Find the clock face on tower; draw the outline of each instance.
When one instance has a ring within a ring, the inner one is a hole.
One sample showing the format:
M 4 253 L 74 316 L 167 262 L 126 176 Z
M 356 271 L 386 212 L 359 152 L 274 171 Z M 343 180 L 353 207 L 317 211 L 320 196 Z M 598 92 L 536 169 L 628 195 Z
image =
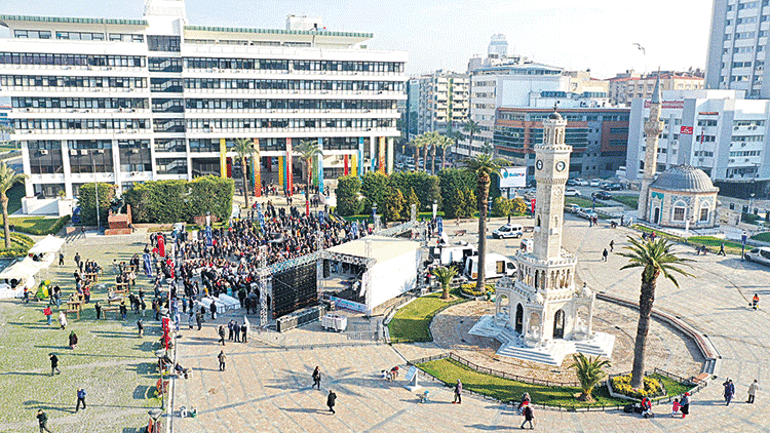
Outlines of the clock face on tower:
M 536 166 L 537 170 L 542 170 L 543 166 L 543 161 L 541 160 L 537 160 L 536 162 Z
M 558 163 L 557 161 L 556 167 L 557 171 L 563 171 L 566 167 L 566 165 L 564 161 L 559 161 Z

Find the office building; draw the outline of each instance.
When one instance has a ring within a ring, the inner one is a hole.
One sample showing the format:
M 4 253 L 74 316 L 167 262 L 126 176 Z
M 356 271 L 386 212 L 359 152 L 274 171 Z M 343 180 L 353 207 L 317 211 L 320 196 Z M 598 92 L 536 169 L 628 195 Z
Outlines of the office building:
M 559 108 L 559 114 L 567 121 L 564 140 L 572 149 L 568 171 L 571 177 L 595 178 L 599 177 L 608 178 L 614 175 L 616 170 L 624 163 L 629 122 L 629 110 L 621 108 L 599 108 L 579 107 L 575 108 Z M 550 108 L 511 108 L 503 107 L 498 109 L 493 130 L 494 149 L 498 157 L 506 159 L 516 166 L 526 166 L 528 181 L 535 177 L 535 146 L 543 141 L 544 128 L 543 123 L 554 110 Z
M 698 90 L 694 91 L 662 91 L 660 117 L 663 127 L 658 144 L 654 173 L 661 173 L 675 166 L 687 164 L 703 171 L 720 190 L 720 194 L 748 199 L 753 193 L 758 197 L 763 196 L 770 180 L 770 138 L 768 134 L 767 123 L 770 118 L 770 100 L 759 100 L 743 99 L 743 91 L 729 90 Z M 641 181 L 645 165 L 646 139 L 644 124 L 649 120 L 650 100 L 634 99 L 630 111 L 626 175 L 628 179 L 637 182 Z
M 770 79 L 764 79 L 765 71 L 766 53 L 770 48 L 768 34 L 770 30 L 770 0 L 714 0 L 713 4 L 706 70 L 706 89 L 722 89 L 743 90 L 748 98 L 770 98 Z
M 147 0 L 143 19 L 49 17 L 0 15 L 0 26 L 8 27 L 11 37 L 0 42 L 0 97 L 10 98 L 12 106 L 10 117 L 16 130 L 12 137 L 21 143 L 28 196 L 56 197 L 62 190 L 67 197 L 77 196 L 79 186 L 96 180 L 118 185 L 120 189 L 149 180 L 188 179 L 209 174 L 240 179 L 233 144 L 239 138 L 254 139 L 260 153 L 258 168 L 252 174 L 253 183 L 277 184 L 279 190 L 304 181 L 302 163 L 292 149 L 304 140 L 317 141 L 324 153 L 314 165 L 317 181 L 330 181 L 343 174 L 377 170 L 388 173 L 393 167 L 394 138 L 399 136 L 397 102 L 405 99 L 405 52 L 366 49 L 371 33 L 326 31 L 318 18 L 288 16 L 286 29 L 239 28 L 188 24 L 183 0 Z
M 607 80 L 610 105 L 622 107 L 629 107 L 633 99 L 650 99 L 659 72 L 643 75 L 632 70 L 625 72 Z M 666 71 L 660 71 L 660 87 L 662 91 L 675 90 L 698 90 L 704 87 L 703 73 L 699 70 L 682 72 Z
M 443 134 L 453 131 L 458 131 L 468 119 L 469 105 L 469 75 L 443 71 L 437 71 L 431 74 L 422 75 L 419 80 L 418 134 L 429 132 L 437 132 Z

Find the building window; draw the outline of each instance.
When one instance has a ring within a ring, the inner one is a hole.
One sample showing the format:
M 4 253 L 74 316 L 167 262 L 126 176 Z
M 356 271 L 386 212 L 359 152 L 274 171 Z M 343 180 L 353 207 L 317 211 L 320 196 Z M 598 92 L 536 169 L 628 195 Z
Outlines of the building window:
M 177 36 L 153 36 L 147 35 L 148 49 L 152 51 L 180 52 L 181 37 Z
M 685 203 L 681 202 L 677 202 L 673 208 L 672 217 L 672 221 L 677 222 L 685 222 L 686 207 Z
M 700 213 L 699 222 L 708 222 L 709 220 L 709 210 L 706 204 L 705 206 L 701 208 Z

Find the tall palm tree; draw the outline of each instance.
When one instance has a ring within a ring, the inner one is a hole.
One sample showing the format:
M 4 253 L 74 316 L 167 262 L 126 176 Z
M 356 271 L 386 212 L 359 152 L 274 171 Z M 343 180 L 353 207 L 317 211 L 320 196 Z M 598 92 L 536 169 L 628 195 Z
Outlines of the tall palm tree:
M 498 173 L 505 162 L 493 159 L 487 154 L 479 154 L 469 158 L 464 161 L 464 170 L 477 178 L 477 191 L 476 191 L 479 214 L 478 225 L 478 249 L 479 253 L 476 291 L 484 291 L 485 287 L 486 230 L 486 217 L 488 206 L 488 194 L 492 175 Z
M 428 152 L 429 148 L 434 148 L 439 135 L 437 132 L 433 131 L 434 132 L 430 132 L 423 134 L 425 135 L 424 150 L 424 168 L 425 172 L 428 172 Z
M 423 145 L 425 141 L 424 135 L 419 135 L 413 139 L 410 144 L 414 149 L 414 171 L 417 171 L 419 167 L 419 163 L 420 149 Z
M 629 246 L 623 247 L 629 252 L 619 252 L 621 256 L 628 258 L 628 263 L 620 269 L 624 269 L 642 267 L 643 271 L 641 277 L 641 289 L 639 305 L 639 318 L 634 350 L 634 358 L 631 383 L 632 388 L 638 389 L 643 387 L 644 369 L 644 360 L 651 313 L 653 306 L 657 279 L 661 274 L 678 288 L 679 284 L 673 274 L 674 272 L 686 276 L 693 276 L 676 265 L 684 264 L 691 260 L 676 256 L 672 251 L 672 245 L 666 238 L 660 238 L 655 241 L 642 242 L 628 235 Z
M 442 299 L 449 299 L 449 291 L 450 285 L 454 278 L 458 272 L 455 267 L 445 267 L 441 266 L 436 268 L 431 271 L 441 285 L 442 289 Z
M 581 385 L 582 393 L 579 399 L 584 401 L 592 399 L 592 393 L 595 386 L 607 375 L 602 367 L 611 367 L 610 360 L 600 360 L 598 356 L 594 357 L 586 357 L 583 353 L 578 354 L 573 354 L 573 362 L 569 367 L 575 369 L 577 377 Z
M 316 140 L 303 140 L 293 151 L 300 154 L 300 158 L 306 163 L 306 190 L 308 197 L 310 192 L 310 187 L 312 184 L 312 175 L 313 159 L 322 154 L 321 148 Z M 322 188 L 322 185 L 318 186 Z
M 247 158 L 254 158 L 257 153 L 257 151 L 252 140 L 248 138 L 237 138 L 234 144 L 233 150 L 237 155 L 240 161 L 242 169 L 243 191 L 245 206 L 248 210 L 249 206 L 248 193 L 249 189 L 247 177 Z M 256 164 L 254 169 L 256 170 Z
M 469 137 L 469 147 L 472 148 L 474 136 L 481 131 L 481 128 L 477 121 L 472 120 L 468 120 L 463 126 L 463 130 Z
M 9 199 L 6 192 L 17 183 L 21 182 L 28 177 L 25 174 L 17 173 L 11 168 L 7 166 L 5 162 L 1 162 L 0 165 L 0 201 L 2 204 L 2 209 L 4 236 L 4 241 L 5 249 L 10 249 L 10 232 L 8 210 L 8 205 Z
M 438 146 L 442 149 L 442 164 L 441 168 L 446 168 L 446 155 L 447 149 L 455 144 L 455 140 L 452 136 L 453 135 L 443 136 Z M 435 170 L 434 173 L 435 175 Z

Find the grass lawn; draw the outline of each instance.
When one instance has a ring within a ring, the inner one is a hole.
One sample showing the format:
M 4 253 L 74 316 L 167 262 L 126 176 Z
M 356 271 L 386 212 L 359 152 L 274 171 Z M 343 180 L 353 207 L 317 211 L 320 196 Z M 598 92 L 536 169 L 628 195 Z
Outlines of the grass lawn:
M 57 218 L 47 218 L 40 216 L 35 216 L 31 217 L 9 217 L 9 223 L 14 226 L 15 231 L 37 235 L 56 234 L 66 222 L 67 217 Z M 0 224 L 2 223 L 2 219 L 0 216 Z
M 588 403 L 578 401 L 574 396 L 582 391 L 577 387 L 549 387 L 524 383 L 477 372 L 455 361 L 446 358 L 421 364 L 418 367 L 447 384 L 454 384 L 458 378 L 462 381 L 464 388 L 480 394 L 489 396 L 504 402 L 519 401 L 523 393 L 528 392 L 535 404 L 544 404 L 554 406 L 578 407 L 593 406 L 624 406 L 628 401 L 612 398 L 608 393 L 606 387 L 600 387 L 594 390 L 595 401 Z
M 692 387 L 678 382 L 666 376 L 665 376 L 656 373 L 648 376 L 652 378 L 657 379 L 663 386 L 666 389 L 668 396 L 673 396 L 680 395 L 684 393 L 689 391 Z
M 612 200 L 619 202 L 633 209 L 638 209 L 638 196 L 620 195 L 615 195 Z
M 751 239 L 763 242 L 770 242 L 770 232 L 765 232 L 752 236 Z
M 388 325 L 390 335 L 392 343 L 428 342 L 433 341 L 428 328 L 434 316 L 442 310 L 448 307 L 465 301 L 455 289 L 450 293 L 455 297 L 448 301 L 440 300 L 441 292 L 425 296 L 415 300 L 399 310 Z
M 687 244 L 692 245 L 705 245 L 710 253 L 715 253 L 719 252 L 720 246 L 723 242 L 725 245 L 725 253 L 740 255 L 741 251 L 741 245 L 740 243 L 709 236 L 692 236 L 687 239 Z M 678 243 L 685 243 L 684 238 L 670 235 L 644 226 L 634 225 L 633 228 L 648 233 L 655 232 L 657 236 L 666 238 Z

